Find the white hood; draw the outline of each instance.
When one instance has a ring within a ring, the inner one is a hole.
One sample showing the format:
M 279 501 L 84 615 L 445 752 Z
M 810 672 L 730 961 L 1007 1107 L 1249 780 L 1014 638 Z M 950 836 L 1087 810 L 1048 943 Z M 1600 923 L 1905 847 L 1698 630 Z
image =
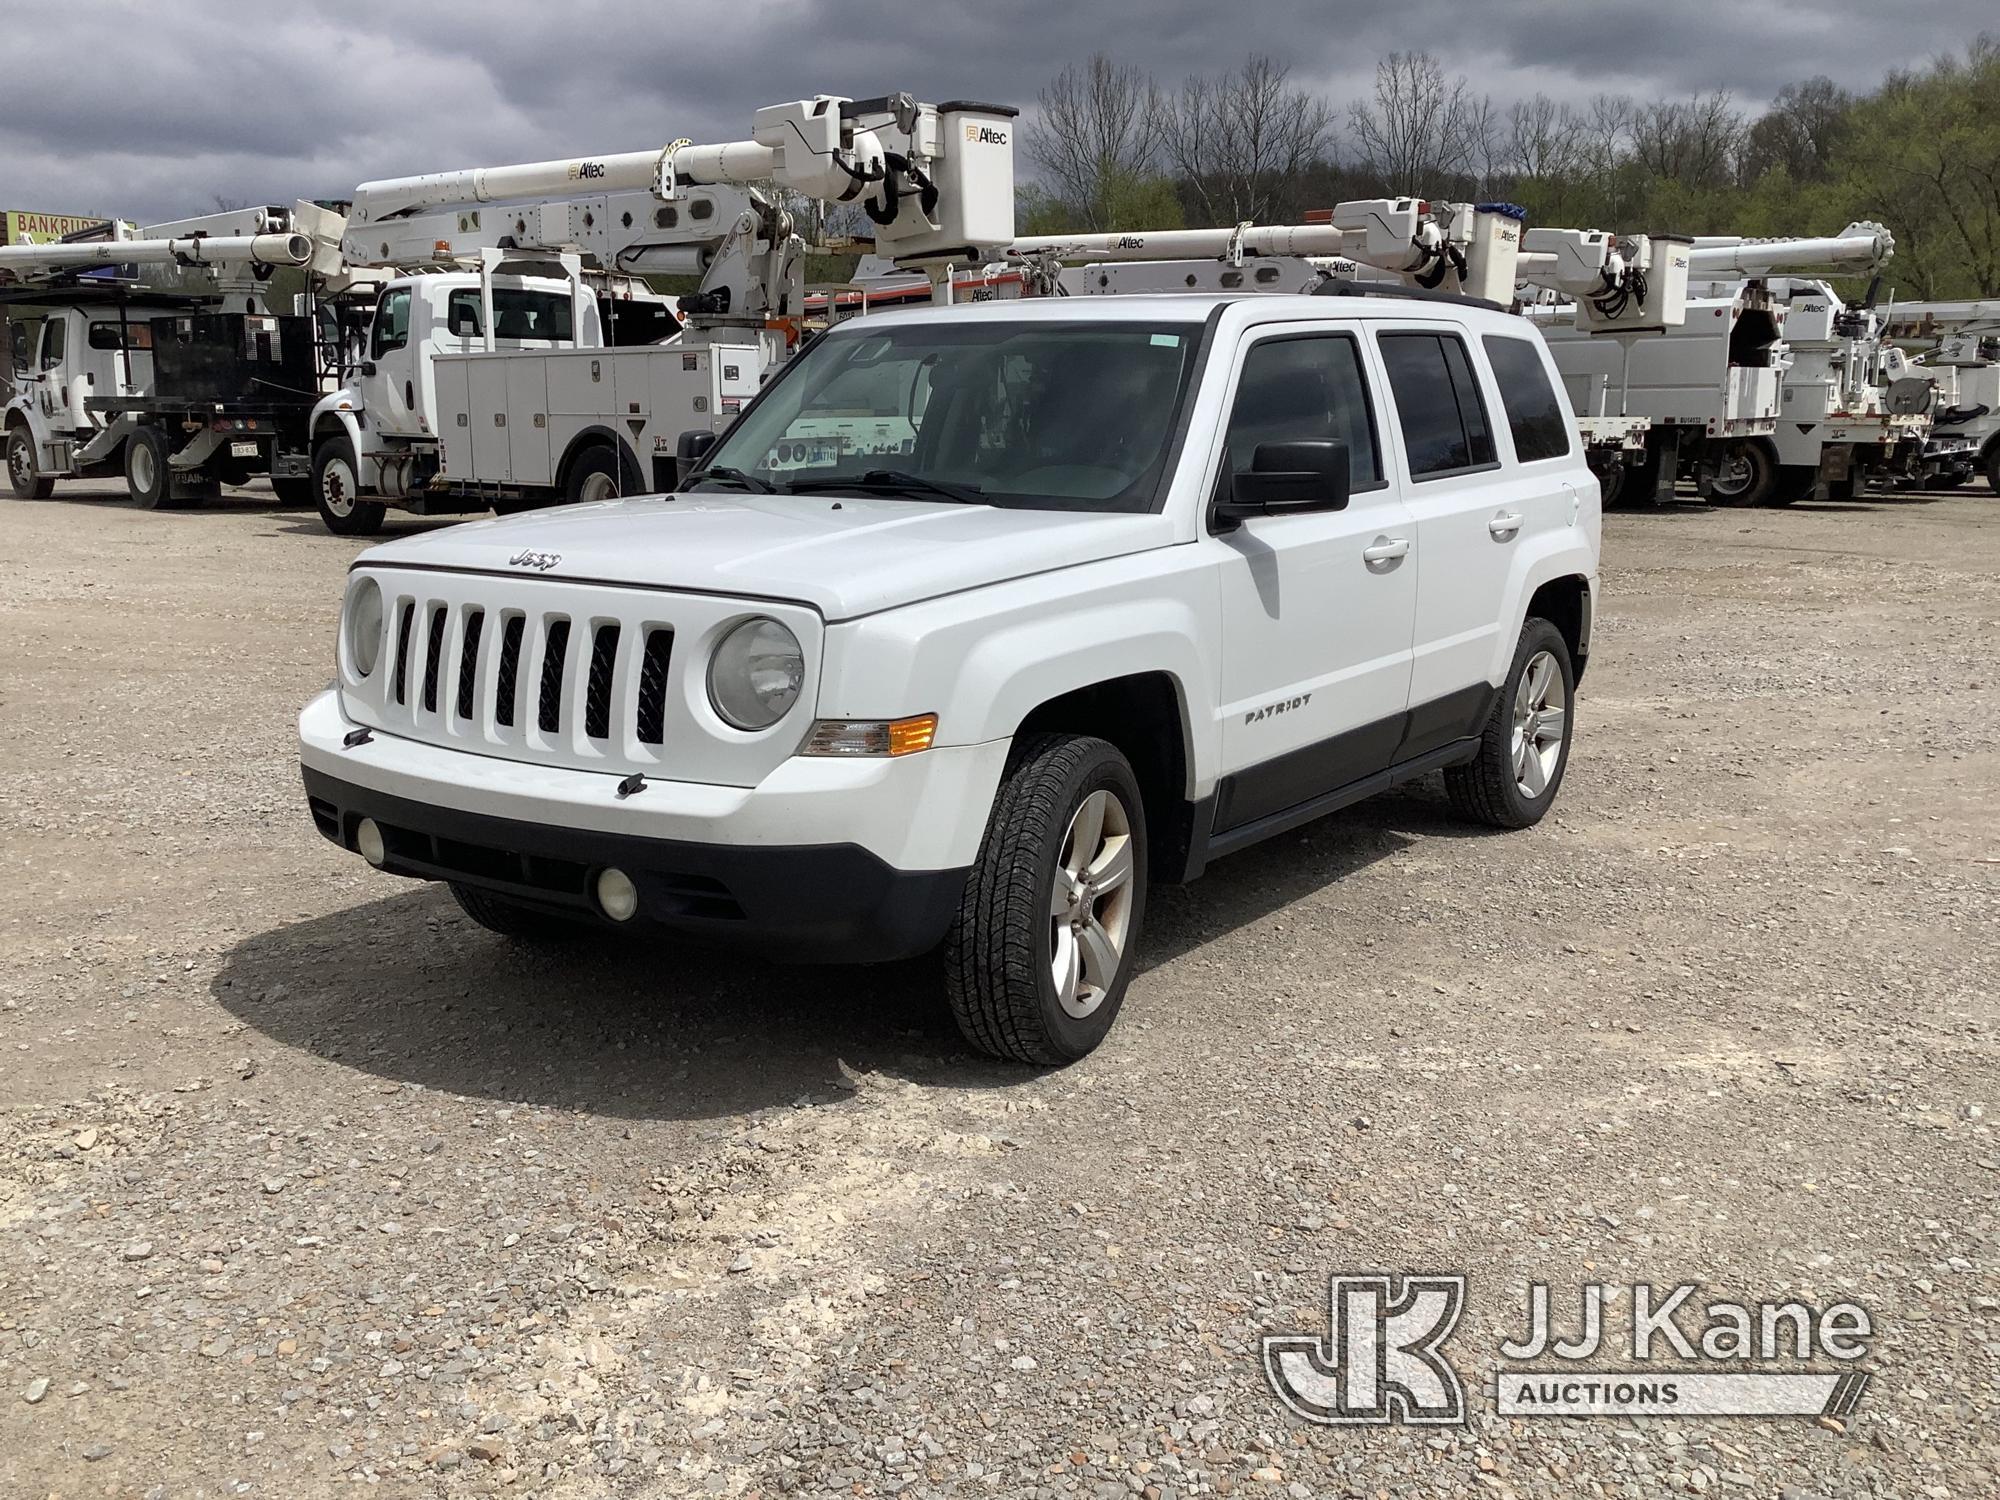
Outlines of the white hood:
M 505 519 L 455 526 L 375 547 L 360 560 L 368 566 L 407 565 L 634 585 L 675 591 L 795 600 L 812 606 L 832 622 L 1020 577 L 1148 550 L 1172 541 L 1172 524 L 1162 515 L 1074 513 L 877 497 L 768 496 L 706 493 L 642 498 L 534 511 Z

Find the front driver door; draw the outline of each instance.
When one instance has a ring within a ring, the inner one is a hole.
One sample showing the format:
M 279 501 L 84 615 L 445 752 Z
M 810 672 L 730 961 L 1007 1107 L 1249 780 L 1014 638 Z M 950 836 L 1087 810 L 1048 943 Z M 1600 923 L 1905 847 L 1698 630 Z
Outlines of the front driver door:
M 1212 538 L 1221 555 L 1223 760 L 1213 828 L 1218 836 L 1298 806 L 1386 768 L 1400 740 L 1410 691 L 1417 574 L 1416 534 L 1397 484 L 1384 460 L 1363 348 L 1350 332 L 1295 332 L 1288 329 L 1251 342 L 1241 362 L 1223 462 L 1229 473 L 1247 470 L 1260 443 L 1306 440 L 1343 440 L 1350 454 L 1350 499 L 1343 509 L 1259 516 Z
M 371 373 L 364 367 L 362 382 L 363 402 L 371 421 L 379 431 L 401 435 L 414 435 L 419 431 L 415 414 L 416 344 L 412 337 L 412 288 L 407 284 L 392 284 L 381 293 L 370 331 L 368 362 L 373 368 Z

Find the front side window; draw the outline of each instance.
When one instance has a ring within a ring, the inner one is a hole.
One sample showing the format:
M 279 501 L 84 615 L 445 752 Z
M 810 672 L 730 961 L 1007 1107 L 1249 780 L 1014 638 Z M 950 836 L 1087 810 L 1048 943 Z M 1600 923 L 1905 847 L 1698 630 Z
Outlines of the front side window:
M 370 355 L 377 359 L 408 344 L 411 300 L 411 288 L 398 286 L 385 292 L 379 302 L 373 324 Z
M 1093 322 L 965 319 L 868 328 L 864 319 L 827 334 L 800 355 L 718 444 L 697 480 L 700 489 L 746 488 L 787 493 L 872 493 L 899 498 L 1080 511 L 1145 511 L 1155 508 L 1197 364 L 1200 325 L 1116 320 Z
M 522 341 L 568 342 L 573 339 L 573 309 L 571 297 L 566 293 L 495 287 L 492 294 L 495 338 Z M 447 305 L 447 326 L 454 336 L 470 338 L 483 336 L 480 291 L 476 288 L 461 288 L 451 291 Z
M 1381 334 L 1380 346 L 1392 390 L 1413 478 L 1435 477 L 1489 466 L 1497 460 L 1493 436 L 1464 345 L 1455 335 L 1411 332 Z
M 60 317 L 53 317 L 44 322 L 45 331 L 42 348 L 41 367 L 46 370 L 59 366 L 64 359 L 66 339 L 66 324 Z
M 1565 456 L 1571 451 L 1568 416 L 1548 376 L 1538 345 L 1527 339 L 1489 335 L 1482 340 L 1497 382 L 1519 462 L 1528 462 Z
M 1228 428 L 1228 453 L 1233 474 L 1250 469 L 1257 446 L 1264 443 L 1337 440 L 1347 444 L 1351 490 L 1360 491 L 1383 483 L 1379 450 L 1368 394 L 1355 341 L 1345 334 L 1278 337 L 1257 343 L 1246 353 Z

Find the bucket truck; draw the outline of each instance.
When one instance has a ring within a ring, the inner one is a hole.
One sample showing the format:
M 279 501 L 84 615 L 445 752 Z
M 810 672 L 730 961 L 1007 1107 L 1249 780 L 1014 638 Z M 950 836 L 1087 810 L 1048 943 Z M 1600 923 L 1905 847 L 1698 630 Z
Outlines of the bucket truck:
M 1905 343 L 1920 343 L 1932 346 L 1918 357 L 1917 368 L 1935 383 L 1938 399 L 1926 458 L 1938 469 L 1929 482 L 1936 488 L 1954 488 L 1979 472 L 1992 490 L 2000 493 L 2000 300 L 1978 301 L 1897 303 L 1887 320 L 1887 334 Z
M 288 413 L 300 427 L 318 392 L 314 331 L 309 320 L 257 312 L 262 283 L 279 266 L 308 266 L 315 252 L 311 237 L 290 228 L 284 210 L 254 210 L 249 221 L 190 220 L 129 238 L 110 232 L 63 242 L 0 247 L 0 301 L 7 309 L 15 387 L 4 411 L 8 479 L 16 497 L 46 498 L 59 478 L 124 474 L 135 501 L 148 507 L 204 498 L 261 470 L 276 430 Z M 241 295 L 246 311 L 219 311 Z
M 1622 484 L 1607 483 L 1607 497 L 1654 503 L 1670 495 L 1675 477 L 1693 477 L 1708 499 L 1730 505 L 1789 503 L 1821 487 L 1830 494 L 1853 494 L 1866 475 L 1921 449 L 1922 415 L 1892 412 L 1872 394 L 1879 363 L 1836 381 L 1829 379 L 1832 346 L 1857 335 L 1850 320 L 1837 323 L 1830 289 L 1773 275 L 1784 268 L 1873 268 L 1893 254 L 1893 238 L 1880 225 L 1857 223 L 1836 236 L 1788 239 L 1698 238 L 1685 243 L 1687 297 L 1679 322 L 1608 326 L 1591 296 L 1575 296 L 1567 305 L 1532 307 L 1578 410 L 1650 417 L 1652 423 L 1641 461 L 1624 472 Z M 1550 249 L 1538 231 L 1529 231 L 1530 251 Z M 1790 374 L 1801 355 L 1787 340 L 1795 334 L 1810 355 Z
M 826 94 L 757 110 L 749 140 L 702 146 L 683 140 L 652 150 L 369 182 L 357 188 L 342 249 L 350 264 L 395 267 L 379 296 L 352 377 L 314 413 L 312 464 L 314 495 L 328 528 L 347 535 L 375 531 L 389 502 L 428 512 L 596 499 L 672 484 L 687 433 L 709 436 L 728 424 L 797 341 L 804 309 L 803 244 L 774 189 L 863 207 L 875 224 L 877 252 L 942 278 L 953 264 L 981 264 L 1012 238 L 1012 109 L 965 102 L 928 105 L 903 94 L 859 101 Z M 700 288 L 679 300 L 684 327 L 662 347 L 618 348 L 582 289 L 583 273 L 700 275 Z

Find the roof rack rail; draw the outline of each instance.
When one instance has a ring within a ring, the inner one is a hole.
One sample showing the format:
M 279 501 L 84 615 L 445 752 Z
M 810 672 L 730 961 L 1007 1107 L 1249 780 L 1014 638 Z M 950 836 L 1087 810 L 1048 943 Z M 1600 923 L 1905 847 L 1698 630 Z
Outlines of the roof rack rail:
M 1412 287 L 1396 283 L 1359 281 L 1349 278 L 1332 278 L 1314 288 L 1311 296 L 1386 297 L 1440 302 L 1504 312 L 1509 310 L 1501 304 L 1489 299 Z

